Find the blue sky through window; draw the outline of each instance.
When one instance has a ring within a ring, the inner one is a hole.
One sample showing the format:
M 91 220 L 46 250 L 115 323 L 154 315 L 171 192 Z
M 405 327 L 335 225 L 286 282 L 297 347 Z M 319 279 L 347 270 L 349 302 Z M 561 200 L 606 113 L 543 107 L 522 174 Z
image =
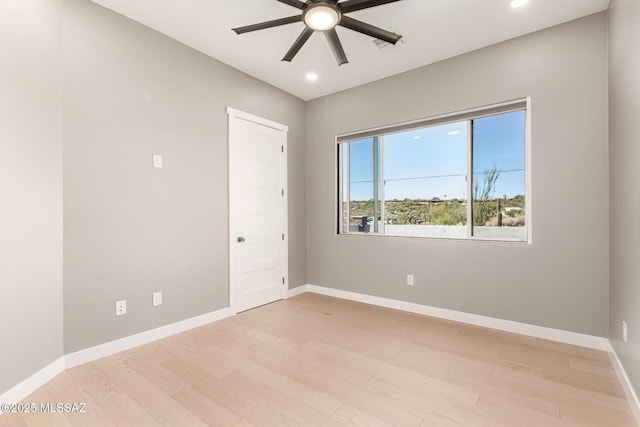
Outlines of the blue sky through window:
M 469 120 L 392 134 L 384 136 L 384 172 L 386 200 L 419 199 L 467 199 L 466 171 L 467 167 L 467 136 Z M 473 150 L 474 179 L 482 186 L 483 173 L 495 167 L 501 172 L 495 187 L 495 197 L 523 195 L 525 191 L 524 152 L 525 148 L 524 137 L 525 111 L 516 111 L 473 120 L 474 145 Z M 350 200 L 369 200 L 373 198 L 373 138 L 350 142 Z

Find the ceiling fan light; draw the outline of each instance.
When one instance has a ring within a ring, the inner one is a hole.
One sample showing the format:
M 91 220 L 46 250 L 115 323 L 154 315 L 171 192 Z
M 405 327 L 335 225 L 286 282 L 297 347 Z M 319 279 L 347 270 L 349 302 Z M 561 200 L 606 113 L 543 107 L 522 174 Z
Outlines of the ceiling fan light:
M 306 12 L 304 16 L 304 20 L 306 25 L 313 30 L 324 31 L 334 28 L 338 23 L 340 17 L 338 12 L 336 9 L 329 6 L 319 5 L 314 7 L 310 7 Z
M 529 3 L 529 0 L 513 0 L 511 3 L 511 7 L 513 8 L 517 8 L 522 7 L 528 3 Z

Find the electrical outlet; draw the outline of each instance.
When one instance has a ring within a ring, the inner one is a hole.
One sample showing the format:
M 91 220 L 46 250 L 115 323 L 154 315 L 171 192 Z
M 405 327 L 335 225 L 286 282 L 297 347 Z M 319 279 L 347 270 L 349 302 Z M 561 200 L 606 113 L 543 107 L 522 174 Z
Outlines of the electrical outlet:
M 155 154 L 154 154 L 152 158 L 153 160 L 153 167 L 156 168 L 162 168 L 163 166 L 163 160 L 161 155 Z
M 624 320 L 622 323 L 622 336 L 624 343 L 628 343 L 628 331 L 627 324 Z
M 162 292 L 154 292 L 152 296 L 152 306 L 158 306 L 162 304 Z
M 120 301 L 116 301 L 115 306 L 115 314 L 116 316 L 120 316 L 126 314 L 127 311 L 126 306 L 126 300 L 122 300 Z
M 414 284 L 414 276 L 412 274 L 408 274 L 407 277 L 407 285 L 413 286 Z

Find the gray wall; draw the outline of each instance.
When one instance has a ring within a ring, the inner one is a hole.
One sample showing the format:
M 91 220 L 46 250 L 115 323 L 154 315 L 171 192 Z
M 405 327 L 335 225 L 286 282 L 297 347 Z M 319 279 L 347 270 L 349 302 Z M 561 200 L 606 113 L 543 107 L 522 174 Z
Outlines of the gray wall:
M 64 328 L 64 350 L 68 353 L 228 306 L 227 116 L 224 107 L 230 106 L 289 126 L 289 211 L 290 287 L 302 285 L 306 281 L 305 200 L 305 102 L 237 71 L 141 25 L 85 0 L 65 0 L 64 33 L 64 228 Z M 114 301 L 126 298 L 128 315 L 115 318 Z M 151 293 L 163 291 L 163 306 L 151 308 Z M 152 154 L 163 154 L 164 169 L 151 168 Z
M 640 167 L 640 84 L 640 51 L 637 44 L 640 39 L 640 3 L 636 0 L 612 0 L 609 12 L 610 134 L 610 190 L 611 194 L 610 217 L 611 221 L 610 232 L 610 339 L 636 390 L 640 392 L 640 310 L 638 304 L 640 300 L 640 265 L 637 258 L 640 253 L 640 228 L 637 224 L 640 205 L 640 189 L 637 184 Z M 628 324 L 629 344 L 622 342 L 622 321 Z
M 610 13 L 611 207 L 609 211 L 607 103 L 607 16 L 599 14 L 321 99 L 306 103 L 86 0 L 5 0 L 0 11 L 0 121 L 0 200 L 10 201 L 0 209 L 0 305 L 3 345 L 0 354 L 0 393 L 67 353 L 221 308 L 228 305 L 226 105 L 289 125 L 290 287 L 309 283 L 606 337 L 610 319 L 612 340 L 636 387 L 640 382 L 640 349 L 635 338 L 640 319 L 632 301 L 638 301 L 635 219 L 634 179 L 640 155 L 636 149 L 640 58 L 633 41 L 638 39 L 639 6 L 630 0 L 613 0 Z M 533 245 L 335 235 L 335 134 L 464 109 L 526 96 L 533 99 Z M 112 303 L 127 298 L 129 314 L 116 319 Z M 163 154 L 165 166 L 161 171 L 150 168 L 152 153 Z M 620 343 L 620 321 L 629 323 L 631 343 Z M 151 309 L 151 291 L 164 291 L 163 306 Z M 416 286 L 403 285 L 407 272 L 416 275 Z M 608 309 L 609 261 L 611 265 L 611 318 Z M 65 283 L 62 289 L 63 217 Z M 611 219 L 611 258 L 608 249 L 609 214 Z
M 62 87 L 60 50 L 62 1 L 56 0 L 2 0 L 0 9 L 0 135 L 0 394 L 62 356 L 62 123 L 61 119 Z
M 608 224 L 607 15 L 602 13 L 360 87 L 312 101 L 307 106 L 308 281 L 312 284 L 451 309 L 604 337 L 608 335 Z M 336 134 L 436 115 L 518 98 L 532 96 L 532 186 L 533 196 L 532 245 L 364 236 L 336 236 L 335 139 Z M 415 275 L 415 287 L 404 285 L 407 272 Z

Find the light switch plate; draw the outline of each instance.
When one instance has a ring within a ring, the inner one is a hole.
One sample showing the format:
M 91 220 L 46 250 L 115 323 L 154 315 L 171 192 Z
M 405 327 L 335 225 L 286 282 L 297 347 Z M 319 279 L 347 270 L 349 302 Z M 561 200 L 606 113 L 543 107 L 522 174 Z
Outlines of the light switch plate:
M 163 163 L 162 156 L 157 154 L 154 154 L 153 157 L 153 167 L 156 168 L 161 168 L 163 167 Z
M 158 306 L 162 304 L 162 292 L 154 292 L 152 296 L 152 306 Z
M 126 305 L 126 300 L 122 300 L 120 301 L 116 301 L 115 306 L 115 314 L 116 316 L 120 316 L 126 314 L 127 310 Z

